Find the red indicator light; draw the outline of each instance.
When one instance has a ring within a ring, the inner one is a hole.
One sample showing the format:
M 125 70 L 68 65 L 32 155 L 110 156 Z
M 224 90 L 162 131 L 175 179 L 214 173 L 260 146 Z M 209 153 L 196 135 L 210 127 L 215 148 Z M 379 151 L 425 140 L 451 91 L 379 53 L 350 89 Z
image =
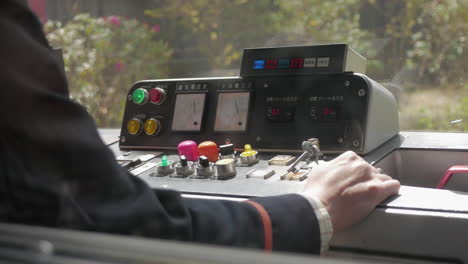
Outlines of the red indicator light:
M 159 104 L 163 103 L 163 102 L 165 98 L 165 92 L 163 89 L 159 88 L 154 88 L 149 91 L 149 98 L 151 103 L 154 104 Z
M 266 63 L 265 68 L 268 69 L 276 69 L 278 65 L 278 60 L 276 59 L 270 59 L 272 60 L 267 60 Z
M 304 59 L 302 58 L 293 58 L 295 59 L 291 59 L 290 66 L 290 68 L 303 68 L 304 63 Z
M 272 108 L 271 110 L 271 114 L 272 116 L 276 116 L 280 114 L 281 110 L 278 108 Z

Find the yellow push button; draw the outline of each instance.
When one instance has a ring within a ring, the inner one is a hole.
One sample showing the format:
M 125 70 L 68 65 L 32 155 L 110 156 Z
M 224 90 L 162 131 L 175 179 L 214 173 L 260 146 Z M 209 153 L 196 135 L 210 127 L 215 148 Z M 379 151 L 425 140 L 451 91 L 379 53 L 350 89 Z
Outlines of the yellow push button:
M 137 118 L 133 118 L 127 122 L 127 129 L 128 133 L 132 135 L 136 135 L 140 134 L 143 126 L 143 122 L 139 119 Z
M 242 164 L 246 164 L 250 166 L 259 162 L 259 156 L 257 151 L 253 150 L 250 144 L 246 144 L 244 147 L 244 153 L 243 151 L 240 155 L 240 159 Z
M 253 156 L 257 154 L 258 152 L 252 149 L 251 145 L 250 144 L 246 144 L 244 147 L 244 152 L 241 153 L 241 156 L 247 157 L 249 156 Z
M 146 134 L 151 136 L 154 135 L 158 134 L 161 126 L 160 125 L 160 121 L 154 118 L 149 118 L 151 119 L 147 119 L 144 124 L 144 130 Z

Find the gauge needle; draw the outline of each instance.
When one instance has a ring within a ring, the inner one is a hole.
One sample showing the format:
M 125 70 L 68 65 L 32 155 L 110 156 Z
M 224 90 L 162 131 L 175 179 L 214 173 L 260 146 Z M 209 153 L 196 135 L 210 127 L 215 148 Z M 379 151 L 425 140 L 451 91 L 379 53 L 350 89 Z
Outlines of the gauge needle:
M 196 112 L 196 108 L 194 100 L 193 102 L 193 110 L 194 114 Z
M 235 101 L 236 113 L 239 113 L 239 109 L 238 102 L 237 100 Z

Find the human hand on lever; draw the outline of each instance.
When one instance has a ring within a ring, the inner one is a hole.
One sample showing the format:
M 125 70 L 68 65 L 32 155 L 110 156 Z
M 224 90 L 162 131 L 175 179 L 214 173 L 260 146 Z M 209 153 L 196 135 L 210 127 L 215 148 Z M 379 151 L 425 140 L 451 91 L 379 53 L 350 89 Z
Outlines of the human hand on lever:
M 311 195 L 319 199 L 324 205 L 330 216 L 334 231 L 342 231 L 361 221 L 382 201 L 388 197 L 398 193 L 400 186 L 399 181 L 393 179 L 389 176 L 382 173 L 381 170 L 372 166 L 352 151 L 347 151 L 333 160 L 314 167 L 308 177 L 304 191 L 305 195 Z

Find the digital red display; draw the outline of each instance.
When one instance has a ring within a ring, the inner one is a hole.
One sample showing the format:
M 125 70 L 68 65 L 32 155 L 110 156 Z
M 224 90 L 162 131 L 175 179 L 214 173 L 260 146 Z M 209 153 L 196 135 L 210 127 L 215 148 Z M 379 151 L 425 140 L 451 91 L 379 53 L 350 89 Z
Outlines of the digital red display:
M 271 115 L 274 116 L 280 115 L 281 111 L 281 109 L 279 108 L 272 108 L 271 111 Z
M 293 58 L 295 59 L 291 59 L 290 68 L 303 68 L 304 63 L 304 59 L 302 58 Z
M 265 68 L 268 69 L 276 69 L 278 65 L 278 60 L 276 59 L 270 59 L 266 61 L 266 65 Z
M 324 108 L 323 111 L 323 116 L 325 117 L 330 115 L 334 113 L 336 111 L 332 108 Z

